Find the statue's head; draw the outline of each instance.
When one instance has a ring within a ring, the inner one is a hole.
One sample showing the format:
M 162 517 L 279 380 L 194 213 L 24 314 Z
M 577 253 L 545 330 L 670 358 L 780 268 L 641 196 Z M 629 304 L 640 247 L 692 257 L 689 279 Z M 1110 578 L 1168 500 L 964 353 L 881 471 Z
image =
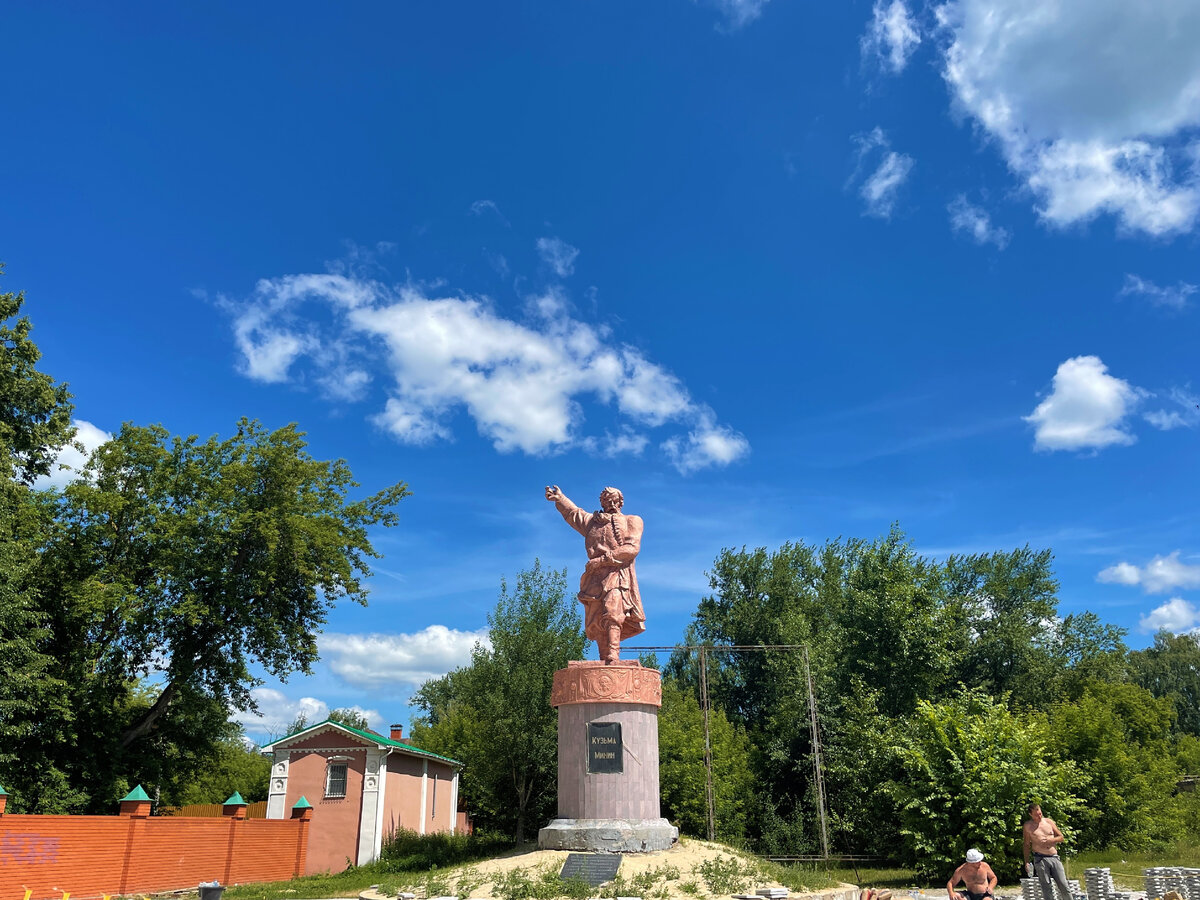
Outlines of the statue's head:
M 622 509 L 624 501 L 622 492 L 618 489 L 613 487 L 605 487 L 600 494 L 600 498 L 601 508 L 606 512 L 612 513 L 618 512 Z

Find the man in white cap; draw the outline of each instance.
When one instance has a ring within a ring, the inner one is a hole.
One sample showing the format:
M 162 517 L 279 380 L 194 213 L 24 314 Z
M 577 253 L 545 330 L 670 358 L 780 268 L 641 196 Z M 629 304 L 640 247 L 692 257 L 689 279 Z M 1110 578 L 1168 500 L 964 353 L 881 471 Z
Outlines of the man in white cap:
M 949 900 L 964 900 L 964 895 L 955 891 L 955 885 L 961 881 L 966 887 L 966 900 L 983 900 L 983 898 L 994 898 L 994 892 L 998 879 L 989 864 L 985 862 L 983 852 L 971 847 L 966 853 L 966 861 L 956 869 L 947 884 Z

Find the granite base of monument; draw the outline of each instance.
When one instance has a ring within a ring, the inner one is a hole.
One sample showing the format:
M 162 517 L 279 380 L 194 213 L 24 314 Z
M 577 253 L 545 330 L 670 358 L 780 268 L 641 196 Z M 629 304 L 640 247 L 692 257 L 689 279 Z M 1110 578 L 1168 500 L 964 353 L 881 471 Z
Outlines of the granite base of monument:
M 661 817 L 659 801 L 658 711 L 661 705 L 661 677 L 659 671 L 643 667 L 635 661 L 622 661 L 614 665 L 600 662 L 574 662 L 555 673 L 551 702 L 558 710 L 558 816 L 539 832 L 540 848 L 606 852 L 641 852 L 667 849 L 678 839 L 678 829 Z
M 663 818 L 647 820 L 556 818 L 539 831 L 538 845 L 540 849 L 567 850 L 578 850 L 613 853 L 646 852 L 669 849 L 678 838 L 678 829 Z

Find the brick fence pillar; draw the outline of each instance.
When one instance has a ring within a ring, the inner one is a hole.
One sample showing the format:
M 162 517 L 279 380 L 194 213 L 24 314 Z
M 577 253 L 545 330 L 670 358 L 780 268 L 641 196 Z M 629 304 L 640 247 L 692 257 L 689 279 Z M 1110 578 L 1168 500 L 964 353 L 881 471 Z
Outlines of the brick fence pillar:
M 297 821 L 298 828 L 297 837 L 297 849 L 293 877 L 305 875 L 308 836 L 313 810 L 306 797 L 302 796 L 291 810 L 291 818 Z

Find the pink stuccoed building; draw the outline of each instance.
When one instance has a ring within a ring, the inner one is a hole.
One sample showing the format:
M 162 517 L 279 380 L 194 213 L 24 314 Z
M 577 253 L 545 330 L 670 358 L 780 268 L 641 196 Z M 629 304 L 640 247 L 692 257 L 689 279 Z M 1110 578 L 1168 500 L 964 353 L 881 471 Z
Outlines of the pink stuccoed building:
M 261 747 L 264 754 L 273 758 L 266 818 L 282 819 L 304 797 L 313 809 L 308 845 L 306 873 L 335 872 L 378 859 L 385 837 L 400 828 L 422 833 L 463 831 L 467 817 L 458 813 L 459 762 L 413 746 L 403 739 L 401 726 L 392 725 L 390 737 L 327 720 Z

